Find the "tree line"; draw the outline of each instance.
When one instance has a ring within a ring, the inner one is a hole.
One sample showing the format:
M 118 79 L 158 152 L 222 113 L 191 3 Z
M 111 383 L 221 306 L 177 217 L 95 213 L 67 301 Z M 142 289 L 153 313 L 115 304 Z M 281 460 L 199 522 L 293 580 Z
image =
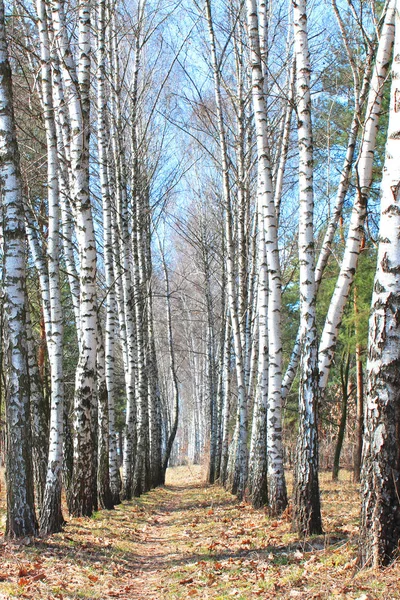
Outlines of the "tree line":
M 340 380 L 341 415 L 335 459 L 337 477 L 349 399 L 356 394 L 357 435 L 355 480 L 361 476 L 360 564 L 384 564 L 393 559 L 400 536 L 397 373 L 399 273 L 397 145 L 399 16 L 397 3 L 327 3 L 328 14 L 302 0 L 273 3 L 263 0 L 164 3 L 142 0 L 133 3 L 39 0 L 33 6 L 20 0 L 7 12 L 0 6 L 0 130 L 2 197 L 2 396 L 5 400 L 7 508 L 6 535 L 10 538 L 58 532 L 64 523 L 61 500 L 64 489 L 70 515 L 89 516 L 100 507 L 106 509 L 164 483 L 167 465 L 185 439 L 192 461 L 208 456 L 208 479 L 278 516 L 288 507 L 285 473 L 290 415 L 294 415 L 297 442 L 294 453 L 293 529 L 302 536 L 322 532 L 318 471 L 323 416 L 327 414 L 333 377 Z M 356 382 L 352 388 L 349 364 L 354 353 Z M 336 23 L 328 37 L 326 19 Z M 371 319 L 366 319 L 372 293 Z

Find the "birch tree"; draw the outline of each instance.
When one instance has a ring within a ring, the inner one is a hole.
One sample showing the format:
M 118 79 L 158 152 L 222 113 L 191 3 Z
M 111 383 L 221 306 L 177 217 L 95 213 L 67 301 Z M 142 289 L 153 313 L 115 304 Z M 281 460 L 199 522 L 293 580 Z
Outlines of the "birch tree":
M 400 173 L 398 156 L 400 151 L 400 22 L 399 7 L 397 2 L 395 20 L 395 38 L 388 131 L 385 161 L 381 186 L 381 215 L 377 264 L 372 301 L 368 349 L 367 376 L 367 394 L 365 412 L 365 430 L 361 484 L 362 504 L 359 558 L 361 565 L 381 566 L 390 562 L 397 552 L 400 536 L 400 503 L 399 499 L 400 473 L 399 448 L 400 398 L 398 377 L 400 329 L 397 316 L 400 308 Z
M 165 304 L 167 319 L 168 351 L 169 355 L 169 362 L 170 376 L 172 381 L 173 401 L 173 412 L 171 422 L 171 427 L 166 440 L 166 445 L 162 463 L 163 475 L 163 484 L 165 481 L 165 476 L 171 454 L 172 448 L 177 432 L 179 416 L 179 405 L 180 401 L 179 392 L 179 384 L 176 366 L 173 335 L 172 325 L 171 302 L 171 296 L 169 276 L 164 249 L 161 240 L 158 238 L 159 249 L 162 262 L 162 266 L 164 275 L 165 289 Z
M 7 435 L 6 473 L 7 481 L 7 511 L 6 536 L 10 538 L 26 537 L 37 534 L 37 525 L 34 504 L 33 473 L 31 455 L 30 403 L 26 317 L 27 300 L 26 285 L 26 258 L 24 216 L 19 151 L 17 142 L 14 116 L 12 82 L 6 37 L 4 5 L 2 0 L 0 4 L 0 173 L 2 193 L 2 213 L 4 254 L 2 287 L 4 297 L 3 306 L 5 321 L 5 353 L 7 382 L 6 403 Z
M 211 61 L 213 73 L 215 99 L 217 115 L 217 126 L 222 168 L 223 196 L 224 201 L 225 223 L 227 286 L 229 307 L 232 329 L 236 368 L 238 401 L 237 416 L 237 426 L 232 450 L 234 454 L 232 475 L 233 473 L 232 488 L 233 493 L 237 493 L 239 497 L 243 496 L 247 480 L 247 463 L 248 459 L 247 442 L 247 430 L 248 426 L 247 401 L 243 342 L 241 338 L 240 323 L 235 291 L 235 278 L 234 247 L 232 223 L 232 212 L 227 145 L 224 123 L 221 90 L 221 76 L 219 63 L 217 55 L 215 35 L 210 0 L 206 0 L 205 6 L 209 35 L 211 54 Z
M 49 455 L 46 483 L 40 517 L 40 533 L 46 534 L 60 530 L 64 522 L 61 509 L 61 498 L 63 455 L 64 382 L 63 369 L 63 318 L 59 272 L 59 258 L 60 254 L 59 237 L 59 192 L 57 136 L 55 123 L 52 90 L 52 79 L 46 9 L 44 1 L 38 0 L 37 5 L 38 24 L 41 52 L 41 95 L 45 124 L 47 151 L 48 225 L 47 258 L 48 270 L 49 320 L 46 324 L 46 333 L 51 375 L 51 399 L 50 422 Z
M 116 207 L 112 215 L 114 219 L 113 232 L 114 269 L 116 282 L 116 297 L 118 308 L 118 315 L 124 361 L 127 402 L 124 438 L 122 488 L 123 498 L 129 500 L 133 495 L 133 480 L 136 456 L 137 434 L 136 371 L 136 321 L 133 294 L 131 266 L 129 261 L 131 242 L 129 227 L 129 218 L 127 188 L 126 158 L 124 150 L 121 106 L 122 98 L 122 85 L 120 77 L 120 67 L 118 38 L 116 31 L 116 18 L 115 11 L 109 12 L 109 37 L 108 52 L 109 58 L 111 86 L 111 144 L 114 168 Z M 137 68 L 133 69 L 137 77 Z M 140 59 L 135 54 L 135 61 Z
M 389 68 L 394 36 L 394 13 L 395 1 L 391 0 L 388 5 L 379 43 L 374 69 L 370 80 L 363 134 L 359 155 L 357 160 L 356 171 L 357 192 L 352 211 L 344 254 L 336 286 L 330 304 L 319 346 L 319 368 L 320 376 L 319 383 L 321 390 L 325 389 L 336 346 L 338 334 L 344 310 L 350 291 L 358 261 L 364 234 L 363 230 L 367 212 L 367 203 L 372 181 L 374 155 L 385 82 Z
M 342 165 L 334 204 L 324 237 L 316 266 L 315 277 L 316 292 L 319 290 L 325 268 L 332 253 L 332 246 L 339 222 L 342 217 L 343 208 L 350 186 L 354 167 L 356 163 L 357 192 L 351 214 L 351 223 L 347 237 L 345 251 L 337 283 L 331 301 L 319 344 L 320 390 L 324 393 L 333 359 L 340 325 L 357 264 L 366 214 L 366 205 L 372 179 L 372 169 L 377 129 L 380 117 L 383 88 L 387 72 L 393 36 L 393 4 L 386 6 L 382 19 L 382 30 L 379 40 L 375 37 L 368 41 L 368 48 L 361 83 L 349 42 L 349 37 L 336 3 L 332 2 L 339 24 L 354 80 L 354 109 L 348 137 L 345 157 Z M 286 398 L 297 371 L 300 353 L 300 338 L 298 334 L 282 384 L 282 396 Z M 360 130 L 362 130 L 360 146 L 356 145 Z M 360 128 L 364 122 L 364 130 Z
M 85 2 L 80 3 L 78 9 L 78 68 L 70 48 L 67 34 L 64 4 L 54 0 L 51 4 L 52 25 L 64 84 L 68 100 L 67 104 L 71 130 L 74 134 L 71 140 L 71 158 L 72 194 L 76 219 L 76 233 L 79 251 L 80 311 L 79 333 L 80 353 L 76 374 L 74 406 L 74 459 L 69 508 L 71 514 L 90 516 L 97 504 L 95 489 L 96 475 L 93 432 L 93 411 L 96 400 L 95 373 L 97 342 L 96 261 L 96 246 L 89 190 L 89 124 L 90 102 L 89 98 L 90 82 L 90 6 Z
M 108 425 L 109 431 L 103 434 L 108 437 L 109 461 L 104 457 L 105 463 L 102 467 L 110 471 L 110 484 L 113 504 L 120 504 L 121 480 L 118 463 L 115 424 L 115 340 L 117 324 L 116 314 L 116 302 L 114 284 L 113 251 L 112 242 L 112 212 L 109 176 L 107 161 L 108 157 L 107 104 L 106 71 L 106 0 L 98 0 L 98 12 L 97 69 L 97 103 L 98 125 L 98 155 L 103 217 L 104 253 L 104 262 L 106 291 L 105 304 L 106 316 L 104 348 L 105 356 L 105 379 L 107 398 L 103 412 L 105 421 L 102 426 Z M 99 462 L 99 471 L 102 466 Z M 108 420 L 105 413 L 107 412 Z
M 302 535 L 322 532 L 318 476 L 318 443 L 317 412 L 319 393 L 318 379 L 317 338 L 315 315 L 316 307 L 314 229 L 313 217 L 314 209 L 313 182 L 313 146 L 311 116 L 310 77 L 306 0 L 293 0 L 296 64 L 296 100 L 298 124 L 299 162 L 299 212 L 300 318 L 300 343 L 301 347 L 299 397 L 299 425 L 294 482 L 294 500 L 293 527 Z
M 258 165 L 258 209 L 261 250 L 261 257 L 265 257 L 262 248 L 263 240 L 266 247 L 266 261 L 268 276 L 268 288 L 260 276 L 259 298 L 260 306 L 267 305 L 268 349 L 268 382 L 265 377 L 265 365 L 260 362 L 259 384 L 261 388 L 259 393 L 268 395 L 267 436 L 268 468 L 268 498 L 271 511 L 276 515 L 286 509 L 287 497 L 283 466 L 282 426 L 281 401 L 282 373 L 281 308 L 281 281 L 277 227 L 277 218 L 273 188 L 271 166 L 268 158 L 270 154 L 267 127 L 267 106 L 264 94 L 264 80 L 261 59 L 257 5 L 255 0 L 247 0 L 248 27 L 251 51 L 252 93 L 257 141 Z M 267 349 L 263 346 L 260 351 L 264 353 Z

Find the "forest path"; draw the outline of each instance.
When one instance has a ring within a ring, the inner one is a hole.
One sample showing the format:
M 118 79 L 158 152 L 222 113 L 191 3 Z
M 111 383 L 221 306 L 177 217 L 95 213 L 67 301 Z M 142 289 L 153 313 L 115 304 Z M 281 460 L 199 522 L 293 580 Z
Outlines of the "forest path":
M 193 598 L 228 600 L 232 597 L 245 600 L 257 598 L 335 598 L 365 600 L 400 598 L 400 567 L 399 563 L 379 574 L 372 571 L 355 572 L 359 503 L 356 487 L 349 482 L 350 473 L 342 473 L 342 481 L 331 483 L 329 473 L 321 476 L 325 535 L 299 541 L 291 531 L 289 514 L 280 519 L 269 518 L 265 510 L 255 510 L 246 502 L 239 503 L 236 498 L 218 486 L 204 484 L 204 470 L 200 467 L 180 467 L 168 470 L 166 486 L 154 490 L 131 502 L 125 502 L 112 511 L 100 511 L 91 518 L 69 519 L 63 532 L 42 540 L 26 540 L 22 543 L 0 542 L 0 600 L 23 598 L 38 600 L 120 599 L 125 600 L 169 600 Z M 0 526 L 4 527 L 4 486 L 0 493 Z

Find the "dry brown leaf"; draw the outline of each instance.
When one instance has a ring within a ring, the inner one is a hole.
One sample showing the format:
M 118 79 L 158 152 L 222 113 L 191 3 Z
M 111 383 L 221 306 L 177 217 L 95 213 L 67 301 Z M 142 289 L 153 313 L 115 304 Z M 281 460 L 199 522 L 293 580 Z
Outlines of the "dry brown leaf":
M 193 583 L 193 580 L 194 581 L 192 577 L 184 579 L 183 578 L 180 582 L 179 580 L 179 584 L 183 585 L 187 585 L 188 584 Z

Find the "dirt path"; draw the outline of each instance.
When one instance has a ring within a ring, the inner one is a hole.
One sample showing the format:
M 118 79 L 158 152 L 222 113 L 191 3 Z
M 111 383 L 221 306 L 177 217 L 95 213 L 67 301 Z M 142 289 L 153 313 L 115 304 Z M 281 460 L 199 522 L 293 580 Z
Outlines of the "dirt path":
M 135 501 L 123 504 L 112 511 L 101 511 L 89 519 L 71 519 L 63 532 L 44 540 L 27 540 L 21 544 L 0 543 L 0 599 L 27 598 L 37 600 L 121 599 L 126 600 L 169 600 L 194 598 L 228 600 L 232 597 L 244 600 L 259 598 L 335 598 L 365 600 L 400 598 L 400 569 L 398 563 L 380 575 L 369 570 L 355 575 L 355 564 L 359 502 L 356 489 L 348 480 L 333 484 L 323 477 L 322 483 L 325 535 L 300 542 L 290 530 L 289 514 L 278 520 L 269 518 L 265 510 L 254 511 L 247 503 L 241 503 L 219 487 L 204 485 L 202 469 L 182 467 L 168 471 L 167 486 L 152 491 Z M 4 495 L 0 499 L 0 524 L 4 525 Z
M 211 543 L 209 537 L 204 538 L 204 528 L 199 527 L 213 512 L 212 507 L 219 495 L 223 495 L 222 504 L 234 506 L 238 502 L 217 487 L 214 494 L 211 488 L 203 484 L 204 475 L 200 467 L 184 467 L 168 471 L 166 486 L 152 491 L 140 498 L 128 503 L 124 503 L 112 511 L 101 511 L 92 518 L 79 518 L 69 520 L 63 532 L 52 536 L 45 540 L 26 540 L 22 543 L 8 543 L 0 540 L 0 599 L 18 598 L 50 599 L 107 598 L 135 599 L 172 598 L 171 586 L 177 573 L 178 590 L 187 593 L 179 573 L 190 562 L 202 560 L 207 549 L 201 545 Z M 4 497 L 3 502 L 3 515 L 0 514 L 4 525 Z
M 202 469 L 197 467 L 172 470 L 167 478 L 166 487 L 151 493 L 141 500 L 141 507 L 145 512 L 147 519 L 141 529 L 141 535 L 137 542 L 137 555 L 132 578 L 137 590 L 133 589 L 131 598 L 156 598 L 169 597 L 171 590 L 165 578 L 165 574 L 179 573 L 181 568 L 195 559 L 200 558 L 193 550 L 196 544 L 197 535 L 195 529 L 204 516 L 201 514 L 212 510 L 213 499 L 207 496 L 211 488 L 203 483 L 203 476 Z

